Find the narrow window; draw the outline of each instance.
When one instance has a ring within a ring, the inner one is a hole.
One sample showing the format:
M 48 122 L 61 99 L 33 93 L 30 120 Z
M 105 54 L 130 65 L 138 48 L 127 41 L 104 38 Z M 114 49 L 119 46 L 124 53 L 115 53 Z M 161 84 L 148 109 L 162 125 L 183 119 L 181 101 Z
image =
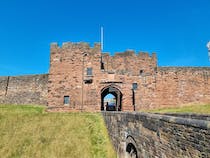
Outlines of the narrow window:
M 141 70 L 139 72 L 141 76 L 143 74 L 143 70 Z
M 105 63 L 101 62 L 101 70 L 104 70 L 104 64 Z
M 104 64 L 102 56 L 101 57 L 101 62 L 100 60 L 101 64 L 101 70 L 104 70 Z
M 66 105 L 70 103 L 70 97 L 68 96 L 64 96 L 64 104 L 66 104 Z
M 133 83 L 132 85 L 132 89 L 135 90 L 139 87 L 138 86 L 137 83 Z
M 88 76 L 92 76 L 92 68 L 87 68 L 87 74 Z

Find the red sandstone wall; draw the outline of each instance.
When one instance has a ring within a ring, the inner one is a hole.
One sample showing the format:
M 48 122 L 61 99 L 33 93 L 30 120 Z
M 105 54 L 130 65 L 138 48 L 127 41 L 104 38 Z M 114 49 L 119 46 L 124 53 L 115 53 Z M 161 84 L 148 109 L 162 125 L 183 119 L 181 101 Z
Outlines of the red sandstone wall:
M 88 44 L 84 43 L 64 43 L 61 48 L 56 44 L 51 44 L 51 51 L 50 70 L 48 86 L 48 105 L 52 107 L 60 106 L 64 106 L 63 100 L 64 96 L 70 96 L 70 102 L 69 109 L 74 110 L 100 111 L 101 105 L 101 90 L 105 87 L 114 84 L 123 94 L 123 110 L 132 110 L 132 94 L 130 94 L 132 86 L 133 80 L 132 82 L 131 74 L 135 75 L 139 74 L 139 70 L 142 69 L 148 72 L 153 73 L 156 66 L 156 58 L 154 54 L 152 58 L 147 54 L 141 54 L 137 55 L 127 52 L 122 55 L 119 54 L 113 57 L 112 61 L 108 63 L 103 60 L 105 66 L 105 70 L 101 70 L 101 56 L 100 45 L 95 45 L 92 49 Z M 106 68 L 106 64 L 112 65 L 112 67 L 117 69 L 116 73 L 120 73 L 121 70 L 126 73 L 123 75 L 117 75 L 109 73 Z M 88 77 L 85 70 L 90 66 L 93 70 L 93 75 Z M 86 83 L 84 82 L 89 79 L 93 79 L 91 83 Z M 136 63 L 141 63 L 141 67 L 138 68 L 139 65 Z M 120 61 L 123 60 L 127 59 L 127 61 Z M 118 65 L 122 65 L 121 67 Z
M 101 103 L 101 90 L 105 87 L 112 85 L 121 91 L 122 95 L 122 111 L 133 111 L 133 98 L 132 83 L 138 83 L 138 88 L 135 92 L 135 104 L 137 110 L 144 109 L 149 109 L 170 106 L 177 106 L 182 104 L 197 103 L 210 103 L 210 82 L 209 78 L 210 72 L 210 68 L 190 68 L 156 67 L 157 60 L 154 53 L 151 58 L 148 54 L 142 53 L 137 55 L 130 51 L 110 57 L 109 55 L 103 53 L 103 60 L 105 69 L 101 71 L 101 56 L 100 45 L 96 44 L 92 49 L 87 43 L 64 43 L 62 47 L 60 47 L 56 44 L 51 44 L 51 49 L 50 70 L 48 84 L 48 105 L 51 107 L 59 107 L 72 110 L 100 111 Z M 70 96 L 70 105 L 64 106 L 64 96 Z M 87 76 L 86 71 L 89 66 L 93 69 L 93 76 Z M 139 74 L 140 70 L 144 70 L 143 74 Z M 92 80 L 90 83 L 85 82 Z
M 58 107 L 70 110 L 100 111 L 101 105 L 101 91 L 102 89 L 111 85 L 117 88 L 122 94 L 122 111 L 131 111 L 134 109 L 133 104 L 133 98 L 132 83 L 138 83 L 138 89 L 134 91 L 135 95 L 135 105 L 137 110 L 158 108 L 171 106 L 172 107 L 184 104 L 193 104 L 210 103 L 210 67 L 205 68 L 199 67 L 160 67 L 156 68 L 156 59 L 155 54 L 151 57 L 147 54 L 134 54 L 134 52 L 128 51 L 111 57 L 107 54 L 103 54 L 103 60 L 105 69 L 101 71 L 101 56 L 100 45 L 96 44 L 92 49 L 87 43 L 64 43 L 62 47 L 60 47 L 55 43 L 51 45 L 50 68 L 49 75 L 15 76 L 17 77 L 0 77 L 0 103 L 17 104 L 47 104 L 46 99 L 50 107 Z M 70 105 L 64 106 L 64 96 L 70 96 Z M 91 67 L 93 72 L 92 76 L 87 76 L 86 70 Z M 140 70 L 144 70 L 143 74 L 139 74 Z M 91 80 L 91 82 L 86 82 Z
M 100 76 L 100 47 L 97 43 L 92 49 L 88 44 L 84 43 L 72 44 L 74 43 L 64 43 L 62 47 L 60 47 L 56 44 L 51 44 L 51 51 L 50 70 L 48 86 L 48 102 L 49 106 L 64 106 L 63 99 L 64 96 L 70 96 L 70 102 L 69 109 L 79 110 L 89 108 L 87 109 L 93 110 L 98 109 L 97 104 L 95 99 L 99 97 L 96 90 L 97 88 L 96 83 L 100 81 L 94 76 Z M 86 71 L 89 66 L 93 69 L 93 76 L 87 76 Z M 92 84 L 85 84 L 84 80 L 89 79 L 93 79 Z
M 117 53 L 113 56 L 111 56 L 107 53 L 103 54 L 103 60 L 106 72 L 107 71 L 109 71 L 114 72 L 118 74 L 127 74 L 135 76 L 140 74 L 140 70 L 142 70 L 144 74 L 154 74 L 157 64 L 156 54 L 154 52 L 150 57 L 148 53 L 145 53 L 141 52 L 137 54 L 136 55 L 134 51 L 124 51 L 126 52 L 118 53 Z
M 210 73 L 210 68 L 196 68 L 190 67 L 186 68 L 182 67 L 159 67 L 157 73 L 153 76 L 142 76 L 139 82 L 140 86 L 136 93 L 137 93 L 138 103 L 138 109 L 151 109 L 161 107 L 172 107 L 184 104 L 193 104 L 210 103 L 210 79 L 209 81 Z

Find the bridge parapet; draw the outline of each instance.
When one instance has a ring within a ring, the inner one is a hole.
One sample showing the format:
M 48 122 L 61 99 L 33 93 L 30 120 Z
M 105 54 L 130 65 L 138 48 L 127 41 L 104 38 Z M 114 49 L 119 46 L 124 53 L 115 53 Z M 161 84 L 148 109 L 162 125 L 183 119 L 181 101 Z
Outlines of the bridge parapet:
M 111 139 L 120 158 L 126 157 L 126 155 L 137 157 L 165 157 L 175 158 L 180 157 L 210 157 L 210 121 L 180 117 L 176 117 L 167 115 L 163 115 L 146 113 L 114 112 L 103 112 L 104 119 L 106 123 L 109 133 Z

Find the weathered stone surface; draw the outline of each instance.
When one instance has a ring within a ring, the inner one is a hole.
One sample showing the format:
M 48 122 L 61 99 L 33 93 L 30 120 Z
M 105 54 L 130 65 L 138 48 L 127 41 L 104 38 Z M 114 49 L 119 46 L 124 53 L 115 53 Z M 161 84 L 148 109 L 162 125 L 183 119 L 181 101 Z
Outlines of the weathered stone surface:
M 133 51 L 129 50 L 122 53 L 117 53 L 113 56 L 111 56 L 107 53 L 101 53 L 100 45 L 96 44 L 94 47 L 90 47 L 87 43 L 74 43 L 66 42 L 61 48 L 56 44 L 51 45 L 50 71 L 48 85 L 49 90 L 48 97 L 48 105 L 51 107 L 64 106 L 64 96 L 70 96 L 70 103 L 69 108 L 73 110 L 100 111 L 101 109 L 101 94 L 103 89 L 110 86 L 117 88 L 122 94 L 122 111 L 134 111 L 133 100 L 133 94 L 135 97 L 135 106 L 136 110 L 143 109 L 149 109 L 167 107 L 175 107 L 184 104 L 193 104 L 210 103 L 210 67 L 157 67 L 157 58 L 155 52 L 151 56 L 147 53 L 136 53 Z M 92 68 L 93 73 L 90 77 L 86 75 L 87 68 Z M 137 83 L 138 87 L 134 92 L 132 89 L 132 83 Z M 101 58 L 102 60 L 104 69 L 101 69 Z
M 100 44 L 95 44 L 94 47 L 90 47 L 88 43 L 77 43 L 65 42 L 60 48 L 57 43 L 52 43 L 50 50 L 50 68 L 49 75 L 43 75 L 8 77 L 0 77 L 0 103 L 14 103 L 47 104 L 48 102 L 49 107 L 53 107 L 57 110 L 61 111 L 64 106 L 66 111 L 68 109 L 74 111 L 101 111 L 102 93 L 104 89 L 109 89 L 109 87 L 113 87 L 118 90 L 119 94 L 120 109 L 123 111 L 134 111 L 134 104 L 136 110 L 170 107 L 175 107 L 184 104 L 193 104 L 210 103 L 210 67 L 158 67 L 156 54 L 148 55 L 150 54 L 144 52 L 136 53 L 133 51 L 129 50 L 122 53 L 117 53 L 113 56 L 101 52 Z M 64 105 L 64 96 L 70 96 L 70 104 Z M 87 69 L 92 67 L 92 75 L 87 75 Z M 137 89 L 133 90 L 132 86 L 133 82 L 137 84 Z M 51 108 L 50 111 L 54 110 Z
M 47 105 L 47 88 L 48 76 L 49 75 L 46 74 L 42 75 L 37 75 L 19 76 L 13 77 L 7 76 L 9 77 L 0 77 L 0 104 L 32 104 L 43 105 Z
M 137 150 L 138 157 L 148 158 L 152 158 L 156 157 L 161 158 L 180 158 L 184 157 L 188 158 L 207 157 L 210 155 L 210 125 L 210 121 L 206 121 L 195 119 L 177 117 L 161 115 L 154 114 L 140 113 L 111 112 L 103 112 L 104 119 L 108 129 L 110 137 L 112 141 L 119 156 L 120 157 L 124 158 L 126 154 L 126 150 L 129 144 L 131 137 L 134 145 Z
M 164 115 L 174 116 L 177 117 L 190 118 L 194 119 L 205 120 L 210 121 L 210 115 L 206 114 L 202 114 L 202 115 L 194 113 L 164 113 Z

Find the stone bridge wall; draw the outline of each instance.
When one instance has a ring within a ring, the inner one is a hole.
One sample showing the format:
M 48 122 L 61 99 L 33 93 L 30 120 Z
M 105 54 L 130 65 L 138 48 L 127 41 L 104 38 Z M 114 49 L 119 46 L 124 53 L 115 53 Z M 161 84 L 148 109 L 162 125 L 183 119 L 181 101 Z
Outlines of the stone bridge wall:
M 43 105 L 47 105 L 47 90 L 48 74 L 45 74 L 41 75 L 35 75 L 21 76 L 17 76 L 13 77 L 9 76 L 4 77 L 0 77 L 0 104 L 24 104 Z
M 144 157 L 151 158 L 157 157 L 160 158 L 167 158 L 190 157 L 210 157 L 210 121 L 206 121 L 202 120 L 185 118 L 181 117 L 176 117 L 165 115 L 142 113 L 108 112 L 103 112 L 103 114 L 109 133 L 114 145 L 116 150 L 119 154 L 119 157 L 126 157 L 127 151 L 129 150 L 128 145 L 133 144 L 137 151 L 138 158 Z M 209 116 L 205 116 L 208 118 Z

